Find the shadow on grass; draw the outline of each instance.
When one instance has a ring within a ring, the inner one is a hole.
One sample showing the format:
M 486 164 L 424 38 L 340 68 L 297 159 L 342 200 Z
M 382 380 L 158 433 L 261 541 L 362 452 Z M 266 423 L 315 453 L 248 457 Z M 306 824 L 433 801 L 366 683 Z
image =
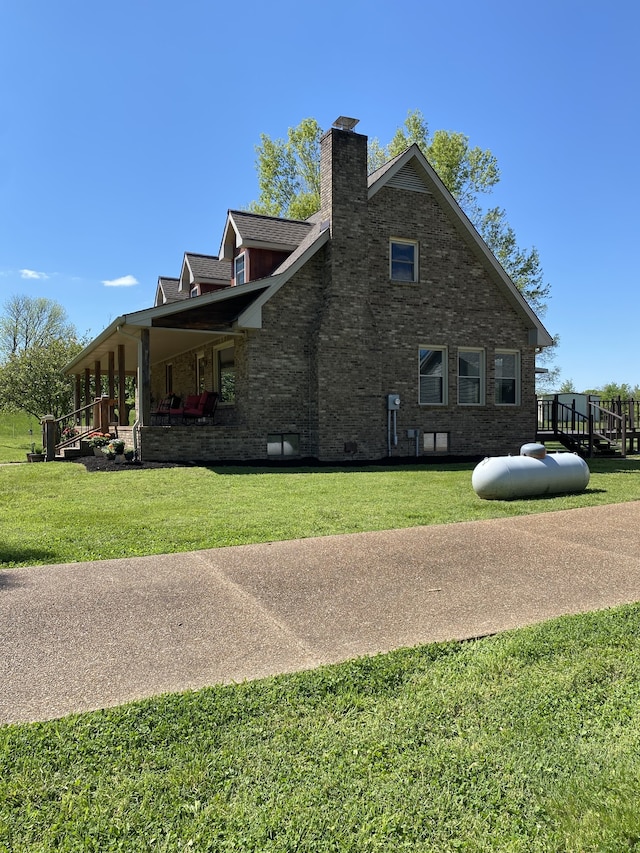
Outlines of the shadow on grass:
M 24 567 L 26 566 L 47 563 L 60 563 L 59 555 L 54 551 L 28 548 L 23 549 L 17 548 L 10 548 L 0 545 L 0 586 L 2 583 L 3 569 L 10 569 L 16 567 L 16 565 Z
M 221 475 L 290 474 L 304 473 L 308 474 L 325 473 L 379 473 L 383 471 L 417 472 L 424 471 L 471 471 L 485 457 L 458 457 L 446 461 L 441 459 L 432 459 L 421 457 L 419 461 L 403 459 L 380 460 L 368 463 L 321 463 L 314 459 L 306 460 L 285 461 L 277 463 L 267 460 L 248 463 L 213 463 L 204 461 L 193 465 Z

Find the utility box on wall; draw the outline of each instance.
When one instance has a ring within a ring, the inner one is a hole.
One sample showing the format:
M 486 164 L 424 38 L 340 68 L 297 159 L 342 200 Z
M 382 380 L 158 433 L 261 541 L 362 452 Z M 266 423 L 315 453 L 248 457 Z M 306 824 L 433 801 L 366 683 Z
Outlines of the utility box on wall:
M 399 395 L 395 394 L 387 394 L 387 409 L 390 411 L 396 411 L 400 409 L 400 400 Z

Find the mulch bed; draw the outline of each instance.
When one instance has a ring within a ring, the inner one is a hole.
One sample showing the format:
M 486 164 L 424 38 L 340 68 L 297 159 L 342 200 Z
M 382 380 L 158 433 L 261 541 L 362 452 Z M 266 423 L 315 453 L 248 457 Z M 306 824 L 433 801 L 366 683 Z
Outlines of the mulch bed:
M 125 462 L 118 463 L 105 457 L 87 456 L 67 461 L 82 465 L 90 472 L 102 471 L 110 472 L 143 470 L 182 467 L 191 467 L 184 463 L 162 462 L 155 462 L 151 461 L 143 462 L 133 462 L 129 463 Z

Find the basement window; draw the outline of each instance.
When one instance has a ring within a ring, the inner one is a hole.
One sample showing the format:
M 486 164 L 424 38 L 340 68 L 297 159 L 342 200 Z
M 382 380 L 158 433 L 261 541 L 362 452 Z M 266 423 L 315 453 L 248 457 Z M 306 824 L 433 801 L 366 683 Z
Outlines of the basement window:
M 290 457 L 299 455 L 300 438 L 299 434 L 285 433 L 287 434 L 269 434 L 267 437 L 267 455 L 270 457 Z
M 426 452 L 449 452 L 449 433 L 445 432 L 425 432 L 423 434 L 423 450 Z

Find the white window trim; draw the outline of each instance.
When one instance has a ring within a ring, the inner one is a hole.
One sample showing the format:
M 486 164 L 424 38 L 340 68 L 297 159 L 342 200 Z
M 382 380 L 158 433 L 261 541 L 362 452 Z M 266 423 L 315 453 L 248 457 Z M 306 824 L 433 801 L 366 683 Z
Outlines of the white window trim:
M 485 405 L 486 397 L 486 359 L 485 350 L 481 348 L 465 347 L 458 348 L 457 369 L 457 383 L 458 405 L 463 406 L 480 406 Z M 479 386 L 479 402 L 463 402 L 460 398 L 460 356 L 465 353 L 476 353 L 480 354 L 480 367 Z
M 448 347 L 440 345 L 419 344 L 418 349 L 418 405 L 423 406 L 444 406 L 448 405 L 448 388 L 449 384 L 448 377 Z M 438 351 L 442 352 L 442 357 L 443 383 L 442 394 L 443 398 L 441 402 L 436 403 L 432 402 L 421 402 L 420 381 L 421 376 L 420 369 L 420 350 L 425 350 Z
M 224 343 L 213 345 L 214 373 L 214 390 L 219 394 L 218 403 L 218 407 L 226 407 L 235 406 L 235 400 L 222 402 L 222 393 L 220 371 L 220 352 L 233 346 L 234 350 L 234 366 L 235 364 L 235 341 L 227 340 Z
M 518 349 L 501 348 L 494 351 L 494 405 L 499 406 L 512 407 L 521 405 L 521 390 L 522 380 L 521 353 Z M 515 403 L 509 403 L 497 402 L 495 390 L 497 388 L 498 378 L 495 374 L 495 361 L 500 354 L 514 355 L 516 360 L 516 365 L 515 386 Z
M 389 279 L 398 284 L 409 284 L 419 282 L 419 245 L 418 241 L 395 237 L 391 237 L 389 243 Z M 398 279 L 393 277 L 393 254 L 392 250 L 393 244 L 400 244 L 414 246 L 414 254 L 413 279 Z
M 243 251 L 234 257 L 233 262 L 234 283 L 238 286 L 237 273 L 237 268 L 238 262 L 241 258 L 243 262 L 243 269 L 242 267 L 243 277 L 243 281 L 239 283 L 242 284 L 247 283 L 247 259 L 246 252 Z

